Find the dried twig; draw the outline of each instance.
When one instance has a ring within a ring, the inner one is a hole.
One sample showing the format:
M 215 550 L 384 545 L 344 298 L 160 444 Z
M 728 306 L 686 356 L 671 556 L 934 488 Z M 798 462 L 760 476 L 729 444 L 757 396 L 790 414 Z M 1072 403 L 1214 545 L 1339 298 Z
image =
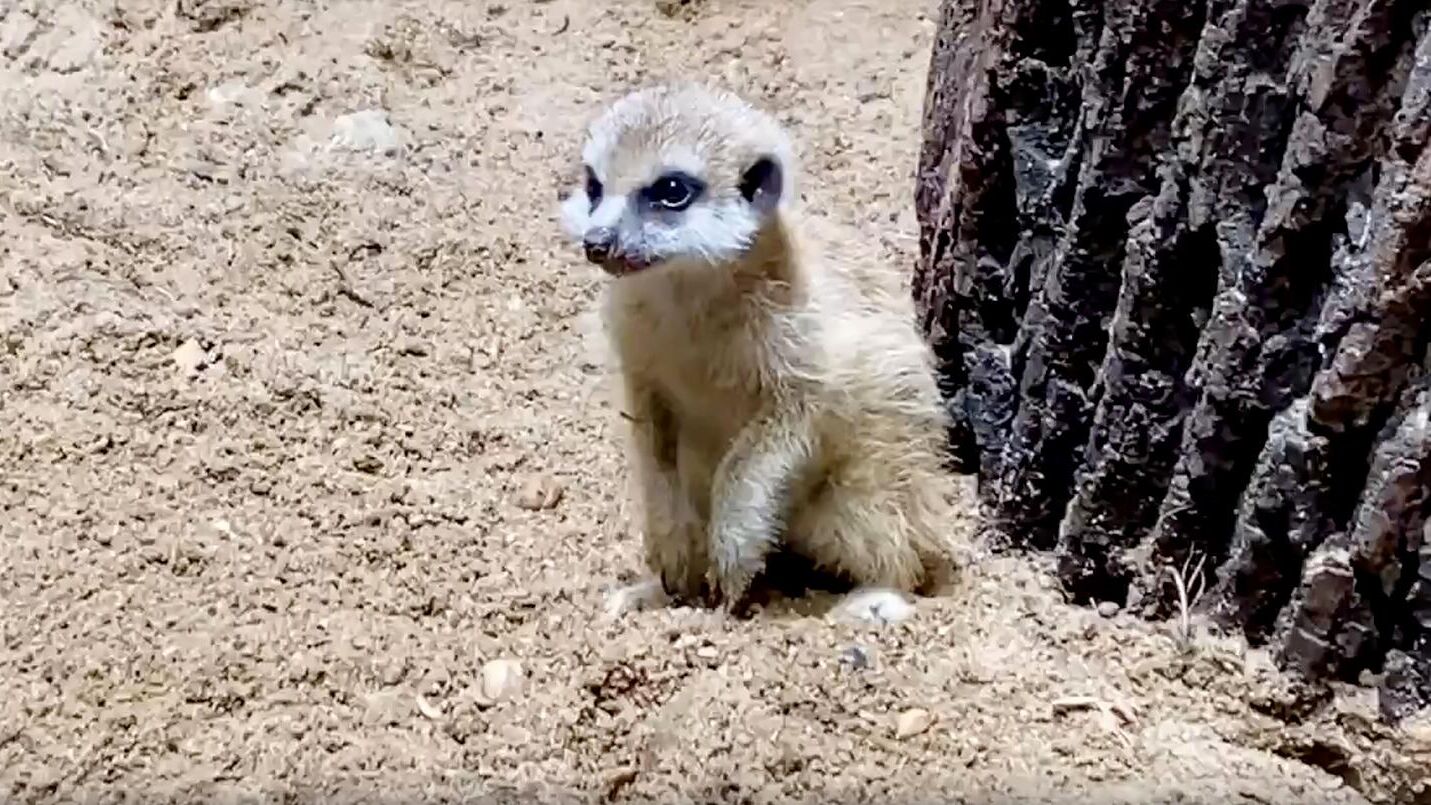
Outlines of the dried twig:
M 1092 696 L 1074 696 L 1062 697 L 1052 701 L 1051 705 L 1054 715 L 1060 715 L 1078 711 L 1091 711 L 1097 714 L 1099 724 L 1107 732 L 1112 735 L 1126 748 L 1132 748 L 1133 741 L 1124 728 L 1133 728 L 1136 723 L 1136 712 L 1127 702 L 1103 700 Z
M 416 705 L 419 712 L 425 717 L 434 721 L 441 721 L 443 717 L 442 709 L 432 703 L 424 696 L 419 694 L 416 700 Z
M 347 273 L 340 264 L 334 263 L 333 267 L 339 279 L 338 293 L 365 308 L 375 308 L 375 304 L 355 290 Z

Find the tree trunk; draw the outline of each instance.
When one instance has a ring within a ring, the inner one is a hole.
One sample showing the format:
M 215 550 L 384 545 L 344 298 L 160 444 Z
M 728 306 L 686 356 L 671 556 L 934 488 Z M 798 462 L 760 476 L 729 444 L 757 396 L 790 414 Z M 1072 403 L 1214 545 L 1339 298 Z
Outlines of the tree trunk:
M 1199 596 L 1194 607 L 1276 650 L 1282 662 L 1313 677 L 1357 678 L 1363 670 L 1382 671 L 1381 702 L 1387 717 L 1400 717 L 1431 702 L 1431 325 L 1431 5 L 1412 0 L 945 0 L 931 67 L 916 201 L 923 235 L 913 290 L 947 385 L 955 461 L 977 477 L 994 533 L 1004 545 L 1055 551 L 1067 590 L 1079 601 L 1113 600 L 1155 617 L 1176 611 L 1180 582 Z

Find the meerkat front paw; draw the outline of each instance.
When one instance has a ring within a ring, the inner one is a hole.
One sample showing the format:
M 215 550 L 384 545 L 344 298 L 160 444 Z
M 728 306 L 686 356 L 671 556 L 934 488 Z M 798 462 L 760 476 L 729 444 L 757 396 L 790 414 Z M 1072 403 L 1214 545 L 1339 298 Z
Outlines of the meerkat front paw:
M 738 569 L 730 569 L 724 575 L 713 571 L 706 585 L 711 591 L 711 605 L 720 605 L 730 614 L 737 617 L 749 616 L 752 605 L 751 594 L 753 583 L 753 575 Z
M 755 579 L 765 568 L 766 559 L 772 541 L 763 537 L 756 538 L 749 536 L 752 531 L 727 528 L 715 529 L 710 544 L 710 584 L 727 610 L 736 615 L 744 615 L 751 607 L 750 598 Z
M 749 596 L 756 573 L 752 562 L 728 539 L 716 538 L 712 544 L 708 584 L 728 612 L 738 615 L 749 609 Z
M 704 567 L 687 563 L 667 564 L 661 565 L 657 572 L 657 584 L 661 586 L 669 602 L 685 605 L 710 605 L 713 600 L 713 591 L 707 580 Z
M 833 613 L 838 619 L 849 620 L 879 626 L 887 626 L 903 622 L 915 614 L 915 606 L 902 594 L 895 590 L 886 588 L 862 588 L 849 593 L 834 609 Z
M 648 538 L 645 548 L 646 564 L 671 601 L 691 605 L 709 601 L 710 593 L 706 581 L 708 566 L 699 544 L 687 532 L 677 532 L 653 539 Z

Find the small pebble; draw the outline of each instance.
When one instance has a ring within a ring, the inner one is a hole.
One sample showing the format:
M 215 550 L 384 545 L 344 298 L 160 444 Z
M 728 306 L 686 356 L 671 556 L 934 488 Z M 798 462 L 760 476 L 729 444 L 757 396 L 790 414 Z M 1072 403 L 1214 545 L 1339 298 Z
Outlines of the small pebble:
M 879 100 L 891 98 L 891 92 L 890 88 L 871 79 L 864 79 L 857 82 L 856 87 L 857 100 L 862 104 L 867 104 Z
M 862 670 L 871 667 L 871 661 L 868 652 L 863 648 L 859 646 L 849 646 L 842 651 L 840 657 L 841 662 L 857 670 Z
M 509 746 L 521 746 L 530 743 L 533 737 L 529 731 L 519 726 L 511 724 L 504 724 L 496 728 L 496 735 Z
M 512 659 L 497 659 L 485 663 L 481 670 L 481 696 L 487 703 L 495 703 L 511 698 L 518 694 L 522 688 L 524 675 L 520 662 Z
M 334 122 L 332 131 L 331 144 L 334 148 L 356 151 L 368 151 L 390 154 L 396 152 L 400 146 L 401 136 L 398 130 L 390 123 L 388 113 L 381 109 L 367 109 L 338 117 Z
M 638 775 L 637 768 L 630 766 L 622 766 L 603 773 L 603 784 L 608 799 L 615 798 L 623 788 L 635 781 Z
M 398 346 L 398 352 L 403 355 L 414 357 L 426 357 L 430 351 L 428 345 L 417 339 L 408 339 L 401 342 Z
M 895 726 L 895 738 L 900 739 L 907 739 L 918 735 L 926 731 L 934 722 L 933 716 L 926 710 L 919 708 L 913 708 L 902 713 L 898 716 Z
M 364 711 L 361 717 L 363 725 L 372 727 L 397 725 L 404 722 L 407 716 L 409 704 L 407 698 L 395 691 L 382 691 L 369 694 L 366 698 Z
M 1102 601 L 1097 606 L 1097 611 L 1100 616 L 1107 618 L 1115 617 L 1121 609 L 1120 605 L 1116 602 L 1112 601 Z
M 184 377 L 194 377 L 203 367 L 207 358 L 205 351 L 196 339 L 188 339 L 171 353 L 171 359 L 178 370 Z
M 518 507 L 534 511 L 554 508 L 561 500 L 564 494 L 564 488 L 558 481 L 548 476 L 537 476 L 526 481 L 518 493 L 516 500 Z

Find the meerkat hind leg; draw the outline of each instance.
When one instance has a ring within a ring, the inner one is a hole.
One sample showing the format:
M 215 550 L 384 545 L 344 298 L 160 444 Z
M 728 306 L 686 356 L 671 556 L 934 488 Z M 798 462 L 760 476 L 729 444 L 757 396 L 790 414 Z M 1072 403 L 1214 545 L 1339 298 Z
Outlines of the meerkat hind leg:
M 826 600 L 833 598 L 837 604 L 824 611 L 839 619 L 883 626 L 901 622 L 915 613 L 909 598 L 896 589 L 874 586 L 856 587 L 846 575 L 819 566 L 810 559 L 787 548 L 772 553 L 757 589 L 769 597 L 777 597 L 793 602 L 805 600 L 813 593 Z M 808 614 L 819 614 L 822 610 L 818 609 Z
M 838 618 L 882 626 L 897 624 L 906 620 L 915 614 L 915 605 L 902 593 L 891 588 L 873 587 L 861 587 L 844 596 L 831 612 Z
M 621 586 L 607 593 L 605 609 L 606 617 L 614 619 L 635 612 L 662 607 L 670 603 L 660 578 L 647 578 L 635 583 Z
M 830 483 L 814 495 L 796 518 L 790 536 L 796 547 L 822 567 L 848 578 L 855 588 L 843 596 L 830 614 L 877 625 L 889 625 L 905 621 L 916 612 L 910 595 L 921 587 L 926 573 L 925 560 L 910 533 L 910 523 L 901 515 L 898 496 L 849 484 Z

